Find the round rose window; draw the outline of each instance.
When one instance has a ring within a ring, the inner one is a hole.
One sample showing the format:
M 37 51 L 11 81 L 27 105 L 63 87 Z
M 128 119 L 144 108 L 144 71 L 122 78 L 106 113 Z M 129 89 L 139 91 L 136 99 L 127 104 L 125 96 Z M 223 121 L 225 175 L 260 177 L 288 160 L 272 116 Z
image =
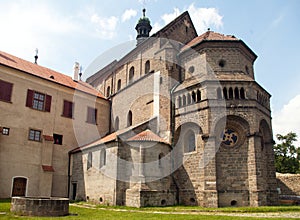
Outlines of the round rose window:
M 232 147 L 233 146 L 237 143 L 238 139 L 238 133 L 232 129 L 228 128 L 226 129 L 225 129 L 221 137 L 222 141 L 222 145 L 223 143 L 224 145 Z

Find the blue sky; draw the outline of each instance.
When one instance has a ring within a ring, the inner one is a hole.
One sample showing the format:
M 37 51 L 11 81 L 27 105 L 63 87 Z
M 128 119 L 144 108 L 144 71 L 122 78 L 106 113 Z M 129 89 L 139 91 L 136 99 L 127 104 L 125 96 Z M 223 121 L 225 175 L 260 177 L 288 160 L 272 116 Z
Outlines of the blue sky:
M 112 0 L 108 1 L 84 0 L 63 1 L 53 0 L 0 0 L 0 25 L 1 29 L 0 40 L 0 50 L 7 52 L 27 60 L 33 61 L 35 49 L 39 49 L 39 64 L 71 76 L 73 63 L 77 60 L 83 67 L 83 72 L 95 58 L 116 45 L 135 39 L 136 33 L 134 28 L 144 5 L 147 10 L 146 14 L 150 19 L 154 30 L 153 33 L 184 11 L 189 11 L 199 35 L 209 28 L 214 31 L 226 34 L 231 34 L 243 40 L 258 56 L 255 65 L 255 72 L 256 80 L 272 94 L 273 125 L 274 133 L 284 133 L 295 130 L 300 137 L 300 71 L 298 66 L 300 62 L 300 43 L 299 39 L 300 33 L 300 0 L 254 0 L 250 1 L 230 0 L 193 0 L 176 0 L 172 1 L 162 0 Z

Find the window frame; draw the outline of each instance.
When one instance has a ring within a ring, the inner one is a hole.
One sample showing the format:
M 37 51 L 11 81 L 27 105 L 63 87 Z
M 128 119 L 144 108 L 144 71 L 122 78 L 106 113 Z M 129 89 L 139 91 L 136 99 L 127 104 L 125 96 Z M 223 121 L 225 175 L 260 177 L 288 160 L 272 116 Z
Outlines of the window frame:
M 33 99 L 32 108 L 38 110 L 43 111 L 45 107 L 46 98 L 45 94 L 38 92 L 34 92 L 33 97 Z
M 128 127 L 132 126 L 133 116 L 133 114 L 131 110 L 129 110 L 129 112 L 127 114 L 127 127 Z
M 2 127 L 2 132 L 1 130 L 2 135 L 4 135 L 9 136 L 10 130 L 10 128 L 6 127 Z M 6 133 L 6 131 L 7 131 L 7 132 Z
M 57 134 L 53 133 L 53 137 L 54 141 L 53 143 L 57 145 L 62 145 L 63 143 L 63 135 L 59 134 Z M 56 141 L 57 140 L 59 141 Z
M 52 96 L 46 94 L 38 91 L 28 89 L 27 92 L 26 104 L 25 106 L 35 110 L 47 112 L 50 112 L 51 110 L 51 106 Z M 38 102 L 38 106 L 41 102 L 43 103 L 43 107 L 41 108 L 35 107 L 34 101 L 36 101 Z M 40 96 L 40 95 L 44 96 L 44 100 L 40 100 L 39 98 L 35 98 L 35 96 L 36 94 Z
M 35 129 L 31 128 L 30 127 L 28 134 L 28 140 L 30 141 L 41 142 L 42 141 L 41 136 L 42 138 L 42 131 L 40 130 Z M 34 136 L 32 140 L 31 137 L 31 131 L 35 132 L 34 133 Z M 36 137 L 36 134 L 39 133 L 39 138 L 37 141 Z
M 145 73 L 143 74 L 147 74 L 150 73 L 150 60 L 147 60 L 145 63 Z
M 92 169 L 93 163 L 93 153 L 92 152 L 88 152 L 87 159 L 87 169 L 88 171 L 91 167 Z

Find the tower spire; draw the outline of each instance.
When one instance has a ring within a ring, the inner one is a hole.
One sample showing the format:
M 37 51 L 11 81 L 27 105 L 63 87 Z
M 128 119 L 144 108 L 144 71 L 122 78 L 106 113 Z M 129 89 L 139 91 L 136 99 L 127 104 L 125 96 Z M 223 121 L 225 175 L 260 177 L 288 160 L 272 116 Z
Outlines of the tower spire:
M 152 28 L 151 24 L 150 26 L 150 22 L 149 18 L 146 17 L 145 12 L 146 14 L 146 10 L 144 7 L 142 11 L 143 13 L 143 17 L 140 18 L 135 28 L 137 32 L 137 38 L 136 36 L 137 41 L 137 45 L 138 45 L 147 38 L 149 37 L 149 34 Z

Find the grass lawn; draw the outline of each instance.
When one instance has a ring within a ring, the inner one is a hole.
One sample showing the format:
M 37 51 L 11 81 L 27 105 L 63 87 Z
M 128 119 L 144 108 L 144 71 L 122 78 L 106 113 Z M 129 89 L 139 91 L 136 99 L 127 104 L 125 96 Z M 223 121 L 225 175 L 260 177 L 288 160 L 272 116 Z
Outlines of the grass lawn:
M 189 207 L 181 206 L 158 208 L 142 208 L 140 209 L 124 207 L 90 206 L 93 208 L 87 208 L 70 205 L 70 211 L 71 215 L 63 217 L 57 217 L 53 218 L 45 217 L 34 217 L 16 216 L 9 211 L 10 207 L 10 200 L 0 200 L 0 219 L 32 219 L 30 220 L 39 219 L 47 220 L 50 219 L 61 219 L 63 220 L 74 219 L 78 220 L 83 219 L 110 219 L 123 220 L 128 219 L 132 220 L 157 219 L 163 220 L 167 219 L 172 220 L 186 220 L 193 219 L 214 220 L 218 219 L 223 220 L 252 219 L 258 219 L 258 218 L 231 216 L 224 216 L 229 213 L 255 213 L 290 212 L 294 212 L 299 213 L 299 219 L 300 217 L 300 206 L 287 206 L 271 207 L 249 208 L 232 208 L 210 209 L 198 207 Z M 88 204 L 85 203 L 77 203 L 75 205 L 83 206 Z M 288 218 L 272 218 L 271 220 L 286 219 Z M 271 218 L 259 218 L 260 219 L 269 219 Z M 162 213 L 153 213 L 155 212 L 164 212 Z M 188 214 L 179 214 L 183 212 Z M 220 213 L 224 215 L 222 217 Z

